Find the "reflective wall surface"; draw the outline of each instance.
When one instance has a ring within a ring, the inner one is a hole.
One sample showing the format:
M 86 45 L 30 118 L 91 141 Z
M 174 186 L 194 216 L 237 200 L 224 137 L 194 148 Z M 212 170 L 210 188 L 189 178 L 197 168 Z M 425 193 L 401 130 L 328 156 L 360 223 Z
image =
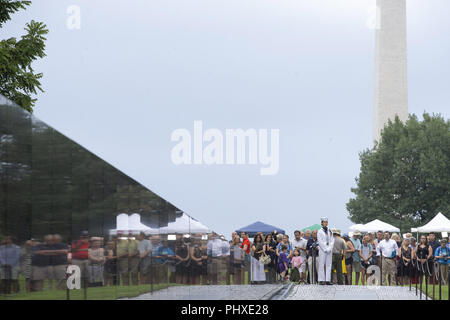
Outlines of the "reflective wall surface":
M 0 299 L 117 299 L 155 290 L 174 284 L 229 283 L 230 263 L 230 244 L 204 230 L 165 231 L 171 223 L 182 221 L 183 212 L 87 150 L 4 98 L 0 97 L 0 288 Z M 131 219 L 129 227 L 118 227 L 119 214 L 139 219 Z M 236 262 L 240 263 L 239 258 L 240 252 L 236 252 Z

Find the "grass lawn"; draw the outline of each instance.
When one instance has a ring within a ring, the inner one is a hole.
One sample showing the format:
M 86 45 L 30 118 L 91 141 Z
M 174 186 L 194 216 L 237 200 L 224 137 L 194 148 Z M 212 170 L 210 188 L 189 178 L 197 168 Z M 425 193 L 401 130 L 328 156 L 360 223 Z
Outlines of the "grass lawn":
M 138 296 L 142 294 L 150 292 L 151 290 L 150 284 L 145 284 L 141 285 L 134 285 L 126 286 L 122 285 L 116 286 L 92 287 L 88 287 L 86 291 L 87 300 L 113 300 L 121 298 L 129 298 Z M 44 291 L 27 293 L 25 290 L 25 279 L 22 277 L 19 278 L 19 286 L 21 290 L 18 294 L 0 295 L 0 300 L 67 300 L 67 291 L 63 290 L 49 289 L 49 285 L 48 281 L 44 281 Z M 70 300 L 84 300 L 84 289 L 78 290 L 70 290 L 69 295 Z M 153 291 L 164 289 L 170 286 L 178 286 L 182 284 L 168 283 L 153 285 Z M 248 274 L 245 271 L 244 284 L 248 284 L 247 278 Z M 223 281 L 219 284 L 226 285 L 226 281 Z M 231 284 L 233 284 L 233 277 L 231 277 Z
M 116 286 L 90 287 L 86 288 L 86 298 L 90 300 L 113 300 L 121 298 L 126 298 L 135 297 L 151 291 L 151 284 L 142 284 L 140 285 L 134 285 L 126 286 L 122 285 Z M 26 293 L 25 289 L 26 287 L 24 277 L 19 277 L 19 284 L 20 292 L 16 294 L 4 295 L 0 295 L 0 300 L 67 300 L 67 291 L 65 290 L 50 289 L 48 280 L 44 282 L 44 291 Z M 84 289 L 77 290 L 69 290 L 69 296 L 70 300 L 84 300 Z M 153 291 L 154 291 L 166 288 L 170 286 L 176 286 L 181 284 L 169 283 L 165 283 L 163 284 L 153 285 Z
M 441 300 L 448 300 L 449 296 L 448 285 L 441 285 Z M 439 300 L 439 285 L 436 284 L 434 287 L 434 298 L 435 300 Z M 433 285 L 428 284 L 428 295 L 432 300 L 433 296 Z M 425 283 L 425 279 L 424 278 L 422 285 L 422 293 L 423 291 L 422 299 L 426 299 L 424 295 L 426 291 Z M 412 289 L 415 293 L 415 284 L 411 284 L 411 291 Z M 420 284 L 418 284 L 418 290 L 420 290 Z
M 119 286 L 95 287 L 91 287 L 87 288 L 87 299 L 92 300 L 113 300 L 121 298 L 126 298 L 135 297 L 151 291 L 149 283 L 144 285 L 126 286 L 121 285 Z M 65 290 L 48 289 L 43 291 L 27 293 L 23 290 L 19 294 L 3 295 L 0 296 L 0 300 L 66 300 L 67 298 Z M 70 290 L 70 300 L 84 300 L 84 289 L 78 290 Z M 160 284 L 152 286 L 154 291 L 177 285 L 178 284 Z

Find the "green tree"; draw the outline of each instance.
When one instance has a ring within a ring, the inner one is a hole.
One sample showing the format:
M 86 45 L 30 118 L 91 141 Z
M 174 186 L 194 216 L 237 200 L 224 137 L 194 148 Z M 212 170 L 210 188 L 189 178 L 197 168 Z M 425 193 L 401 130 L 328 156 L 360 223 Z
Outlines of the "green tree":
M 359 176 L 356 180 L 357 186 L 351 190 L 356 196 L 347 203 L 347 209 L 353 222 L 358 223 L 366 223 L 376 218 L 394 225 L 405 231 L 424 224 L 434 217 L 439 211 L 447 215 L 450 211 L 450 122 L 439 115 L 430 115 L 425 112 L 423 121 L 419 121 L 415 115 L 410 115 L 406 123 L 402 123 L 397 117 L 394 122 L 390 121 L 381 134 L 381 141 L 370 150 L 368 149 L 360 153 L 361 169 Z
M 28 111 L 32 112 L 37 99 L 32 97 L 39 91 L 43 92 L 39 81 L 42 77 L 42 73 L 35 73 L 31 66 L 32 62 L 45 56 L 45 35 L 49 32 L 45 24 L 33 20 L 29 23 L 27 23 L 25 28 L 26 34 L 22 36 L 19 42 L 15 37 L 0 41 L 0 94 L 10 99 Z M 5 22 L 11 19 L 11 14 L 23 9 L 30 5 L 31 1 L 0 0 L 0 28 L 2 28 Z

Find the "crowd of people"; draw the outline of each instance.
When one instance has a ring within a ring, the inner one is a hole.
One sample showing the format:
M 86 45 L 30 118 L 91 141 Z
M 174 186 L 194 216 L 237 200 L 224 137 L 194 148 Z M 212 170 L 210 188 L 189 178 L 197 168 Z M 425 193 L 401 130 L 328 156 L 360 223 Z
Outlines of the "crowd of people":
M 257 233 L 250 242 L 249 234 L 233 232 L 230 241 L 215 233 L 207 234 L 176 235 L 175 240 L 169 240 L 167 235 L 125 234 L 121 232 L 106 241 L 103 237 L 90 236 L 87 231 L 82 231 L 78 239 L 67 245 L 59 234 L 46 234 L 41 241 L 30 239 L 21 247 L 16 244 L 12 236 L 3 237 L 0 247 L 0 291 L 7 294 L 20 291 L 18 278 L 23 276 L 26 292 L 41 291 L 45 288 L 66 289 L 67 265 L 77 265 L 81 272 L 81 283 L 83 287 L 171 283 L 190 285 L 203 284 L 252 284 L 285 282 L 289 281 L 300 284 L 360 284 L 364 285 L 370 281 L 374 272 L 372 266 L 378 266 L 380 270 L 379 276 L 383 285 L 407 285 L 425 277 L 432 283 L 439 279 L 443 285 L 448 283 L 449 254 L 450 248 L 445 238 L 438 242 L 434 233 L 423 235 L 417 240 L 409 232 L 402 238 L 398 234 L 380 231 L 362 235 L 357 229 L 350 237 L 336 229 L 328 229 L 328 219 L 322 218 L 322 229 L 316 230 L 295 231 L 292 241 L 287 234 L 280 234 L 276 231 L 268 234 Z

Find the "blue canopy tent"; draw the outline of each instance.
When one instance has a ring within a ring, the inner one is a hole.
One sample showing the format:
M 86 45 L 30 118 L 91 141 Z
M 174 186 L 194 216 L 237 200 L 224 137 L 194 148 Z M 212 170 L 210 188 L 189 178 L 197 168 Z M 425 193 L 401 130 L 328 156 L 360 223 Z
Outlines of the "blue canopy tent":
M 284 234 L 285 230 L 282 229 L 259 221 L 258 221 L 254 223 L 236 230 L 237 233 L 246 232 L 251 237 L 255 236 L 258 232 L 262 232 L 263 234 L 267 234 L 271 233 L 275 230 L 280 234 Z

